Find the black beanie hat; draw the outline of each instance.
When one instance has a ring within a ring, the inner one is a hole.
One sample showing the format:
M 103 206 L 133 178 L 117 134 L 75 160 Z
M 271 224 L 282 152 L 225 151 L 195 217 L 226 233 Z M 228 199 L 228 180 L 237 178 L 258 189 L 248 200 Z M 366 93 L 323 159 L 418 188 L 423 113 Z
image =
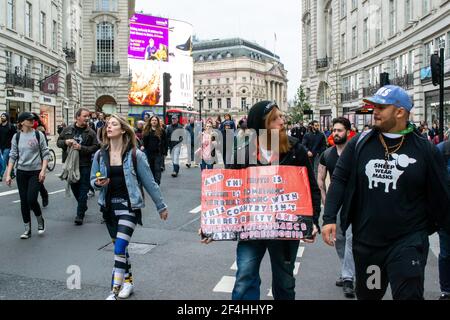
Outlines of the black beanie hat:
M 258 133 L 260 129 L 265 129 L 264 119 L 265 115 L 264 113 L 267 105 L 273 102 L 274 101 L 260 101 L 252 106 L 249 112 L 247 119 L 247 125 L 249 129 L 253 129 Z M 277 104 L 275 106 L 278 108 Z

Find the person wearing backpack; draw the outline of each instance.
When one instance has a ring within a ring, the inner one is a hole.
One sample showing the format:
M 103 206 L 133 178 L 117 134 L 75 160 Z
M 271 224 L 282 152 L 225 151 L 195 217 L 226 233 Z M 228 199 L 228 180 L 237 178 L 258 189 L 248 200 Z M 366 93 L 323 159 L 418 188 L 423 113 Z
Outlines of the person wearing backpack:
M 31 209 L 37 218 L 38 226 L 38 234 L 42 235 L 45 231 L 45 224 L 40 206 L 38 202 L 38 196 L 41 185 L 45 180 L 49 154 L 48 146 L 42 133 L 33 129 L 34 115 L 28 112 L 24 112 L 19 115 L 18 120 L 20 130 L 15 134 L 12 140 L 9 162 L 6 174 L 6 184 L 11 187 L 11 173 L 16 163 L 16 172 L 17 182 L 21 204 L 21 211 L 25 229 L 24 233 L 19 237 L 22 239 L 27 239 L 31 237 Z
M 439 277 L 440 287 L 441 293 L 440 300 L 450 300 L 450 232 L 448 232 L 443 229 L 438 231 L 439 237 L 440 251 L 438 259 L 439 271 Z M 443 154 L 446 166 L 449 175 L 450 177 L 450 139 L 437 145 L 437 147 L 442 154 Z M 450 189 L 450 180 L 448 180 L 448 186 Z
M 142 225 L 142 216 L 141 209 L 145 207 L 143 189 L 150 195 L 162 220 L 166 220 L 168 216 L 168 211 L 161 194 L 159 187 L 154 179 L 145 154 L 136 148 L 136 137 L 133 129 L 124 118 L 112 114 L 105 126 L 106 133 L 104 137 L 102 148 L 95 154 L 90 175 L 91 186 L 100 191 L 98 201 L 110 236 L 114 245 L 114 266 L 110 293 L 106 300 L 117 300 L 117 298 L 128 298 L 133 292 L 134 288 L 130 262 L 127 248 L 137 224 Z
M 399 86 L 387 85 L 378 90 L 374 96 L 362 100 L 373 108 L 374 125 L 372 130 L 363 132 L 348 142 L 336 165 L 327 194 L 323 218 L 322 236 L 324 241 L 330 246 L 334 245 L 336 238 L 336 218 L 339 211 L 341 220 L 341 229 L 345 232 L 351 223 L 353 235 L 353 252 L 356 280 L 355 292 L 359 300 L 381 300 L 390 284 L 393 300 L 423 300 L 425 271 L 429 249 L 429 236 L 441 228 L 450 233 L 450 222 L 448 176 L 443 159 L 436 147 L 422 137 L 413 124 L 408 121 L 413 107 L 412 100 L 406 91 Z

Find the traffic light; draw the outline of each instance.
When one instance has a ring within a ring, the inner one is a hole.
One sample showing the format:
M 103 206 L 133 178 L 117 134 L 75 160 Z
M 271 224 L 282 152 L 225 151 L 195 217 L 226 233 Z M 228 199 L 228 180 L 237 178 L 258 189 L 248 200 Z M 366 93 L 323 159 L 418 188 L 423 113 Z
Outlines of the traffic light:
M 171 100 L 170 95 L 171 97 L 171 77 L 170 73 L 163 73 L 163 98 L 164 104 L 165 104 Z
M 389 85 L 390 83 L 389 77 L 389 73 L 385 72 L 381 73 L 380 74 L 380 87 L 384 87 L 385 85 Z
M 432 54 L 430 60 L 431 71 L 432 77 L 432 82 L 434 86 L 436 86 L 440 84 L 441 71 L 441 67 L 440 58 L 438 54 Z

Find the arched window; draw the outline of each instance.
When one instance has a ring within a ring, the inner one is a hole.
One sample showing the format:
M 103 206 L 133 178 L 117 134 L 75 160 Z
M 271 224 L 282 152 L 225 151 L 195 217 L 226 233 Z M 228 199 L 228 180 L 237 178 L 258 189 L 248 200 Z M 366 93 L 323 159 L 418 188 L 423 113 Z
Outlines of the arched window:
M 114 25 L 108 22 L 102 22 L 97 25 L 97 63 L 98 67 L 97 68 L 99 72 L 113 72 L 114 68 Z

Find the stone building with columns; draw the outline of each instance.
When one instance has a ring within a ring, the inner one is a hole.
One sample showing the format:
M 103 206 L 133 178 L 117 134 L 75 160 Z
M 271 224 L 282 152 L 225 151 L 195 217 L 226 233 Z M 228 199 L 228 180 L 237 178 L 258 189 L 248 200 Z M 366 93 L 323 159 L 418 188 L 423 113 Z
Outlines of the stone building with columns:
M 320 0 L 316 1 L 302 0 L 302 83 L 314 108 L 314 118 L 320 121 L 323 127 L 327 126 L 333 117 L 345 115 L 360 128 L 365 124 L 371 124 L 372 118 L 371 114 L 361 115 L 355 114 L 354 108 L 362 106 L 362 98 L 373 94 L 379 86 L 381 72 L 389 73 L 390 82 L 401 86 L 407 90 L 413 98 L 415 107 L 411 118 L 415 122 L 426 120 L 429 124 L 437 119 L 438 111 L 438 88 L 431 84 L 430 55 L 442 45 L 445 45 L 445 62 L 446 84 L 450 78 L 450 0 Z M 446 112 L 446 124 L 450 122 L 450 87 L 447 85 L 445 98 Z
M 235 115 L 244 115 L 253 104 L 262 100 L 276 100 L 283 110 L 287 110 L 287 73 L 278 56 L 266 49 L 252 42 L 238 38 L 206 41 L 194 43 L 193 48 L 194 70 L 194 93 L 199 97 L 200 93 L 204 99 L 200 101 L 194 101 L 195 109 L 199 111 L 199 104 L 202 103 L 202 115 L 209 116 L 222 115 L 228 113 Z

